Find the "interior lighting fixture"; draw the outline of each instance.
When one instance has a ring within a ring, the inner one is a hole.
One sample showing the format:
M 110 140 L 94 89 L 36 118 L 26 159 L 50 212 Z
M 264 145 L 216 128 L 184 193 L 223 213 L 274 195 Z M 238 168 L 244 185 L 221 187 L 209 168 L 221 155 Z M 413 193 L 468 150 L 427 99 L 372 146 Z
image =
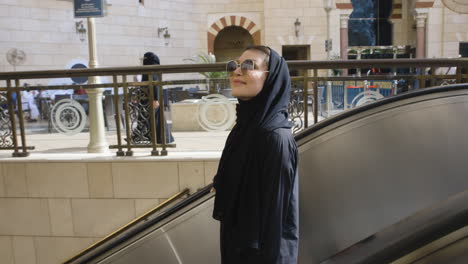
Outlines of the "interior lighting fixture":
M 75 22 L 75 26 L 76 32 L 79 36 L 80 41 L 84 41 L 86 37 L 86 31 L 87 33 L 86 27 L 85 29 L 82 19 L 81 21 Z
M 167 46 L 169 45 L 171 35 L 170 35 L 168 31 L 168 27 L 158 27 L 158 38 L 162 37 L 161 36 L 161 33 L 163 33 L 162 35 L 164 39 L 164 43 L 166 47 Z
M 332 10 L 333 6 L 333 0 L 323 0 L 324 4 L 324 9 L 328 12 L 330 12 Z
M 298 18 L 297 18 L 295 22 L 294 21 L 295 34 L 297 38 L 299 35 L 301 23 Z

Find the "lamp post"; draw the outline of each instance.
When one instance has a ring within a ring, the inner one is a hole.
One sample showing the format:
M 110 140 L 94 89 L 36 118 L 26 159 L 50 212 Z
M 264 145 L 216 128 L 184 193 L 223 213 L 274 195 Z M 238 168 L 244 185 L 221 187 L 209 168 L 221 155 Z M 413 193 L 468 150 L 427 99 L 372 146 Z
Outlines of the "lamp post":
M 77 21 L 79 22 L 75 22 L 76 32 L 79 36 L 80 41 L 84 41 L 86 37 L 86 32 L 87 32 L 85 28 L 84 29 L 83 21 Z
M 294 23 L 295 33 L 296 37 L 300 36 L 299 35 L 301 23 L 297 17 L 296 20 Z
M 168 27 L 159 27 L 158 30 L 158 35 L 159 39 L 161 37 L 161 33 L 165 32 L 164 33 L 163 35 L 164 41 L 165 46 L 168 46 L 170 42 L 170 38 L 171 36 L 168 31 Z
M 324 8 L 326 12 L 327 20 L 326 40 L 326 44 L 327 60 L 330 60 L 330 51 L 332 48 L 332 42 L 330 38 L 330 12 L 332 9 L 332 0 L 324 0 Z M 327 81 L 326 86 L 327 84 L 327 115 L 330 116 L 330 113 L 332 109 L 332 85 L 331 81 Z M 327 77 L 331 75 L 331 69 L 329 69 L 327 73 Z
M 87 148 L 89 153 L 104 153 L 109 152 L 108 144 L 105 136 L 102 99 L 104 88 L 96 88 L 87 90 L 89 102 L 89 110 L 90 132 L 90 140 Z M 97 68 L 98 64 L 97 49 L 96 38 L 95 21 L 94 17 L 87 17 L 88 31 L 89 60 L 89 68 Z M 98 84 L 98 76 L 90 76 L 88 79 L 88 84 Z
M 326 40 L 328 44 L 326 47 L 327 56 L 327 60 L 331 59 L 330 58 L 330 51 L 332 48 L 332 42 L 330 38 L 330 12 L 332 9 L 332 0 L 324 0 L 324 8 L 326 12 L 327 25 L 326 36 Z

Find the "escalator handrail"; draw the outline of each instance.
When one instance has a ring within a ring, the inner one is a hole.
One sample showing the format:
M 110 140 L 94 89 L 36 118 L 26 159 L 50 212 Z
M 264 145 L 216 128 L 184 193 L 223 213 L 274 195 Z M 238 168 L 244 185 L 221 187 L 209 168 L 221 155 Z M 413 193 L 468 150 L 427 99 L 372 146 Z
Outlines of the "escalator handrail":
M 436 240 L 462 228 L 468 225 L 468 189 L 436 205 L 416 213 L 411 216 L 396 223 L 385 229 L 370 236 L 325 260 L 319 263 L 324 264 L 360 264 L 383 263 L 389 263 L 398 259 Z
M 348 110 L 329 118 L 323 120 L 302 131 L 295 135 L 296 142 L 326 127 L 349 117 L 369 110 L 398 101 L 415 97 L 437 93 L 443 92 L 447 92 L 459 90 L 468 89 L 468 83 L 463 83 L 459 84 L 445 86 L 441 86 L 429 88 L 424 88 L 404 93 L 389 97 L 358 107 Z
M 98 244 L 97 243 L 91 246 L 82 252 L 63 263 L 63 264 L 82 263 L 87 263 L 96 258 L 111 250 L 143 231 L 157 223 L 169 217 L 173 214 L 189 205 L 193 202 L 207 195 L 211 191 L 212 183 L 184 199 L 168 209 L 156 217 L 143 222 L 141 220 L 139 225 L 133 225 L 118 233 Z M 144 219 L 146 214 L 138 219 Z

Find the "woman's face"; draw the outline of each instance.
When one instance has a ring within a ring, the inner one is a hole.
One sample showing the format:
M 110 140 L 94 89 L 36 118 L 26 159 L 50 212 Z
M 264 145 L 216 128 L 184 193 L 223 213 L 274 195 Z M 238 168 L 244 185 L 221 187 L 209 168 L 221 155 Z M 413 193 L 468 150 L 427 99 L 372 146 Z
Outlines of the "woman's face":
M 239 66 L 230 76 L 230 82 L 232 90 L 232 95 L 242 100 L 249 100 L 259 94 L 262 89 L 267 76 L 267 71 L 268 69 L 265 60 L 267 55 L 260 51 L 254 50 L 246 50 L 240 57 L 237 62 L 240 64 L 246 60 L 249 59 L 253 60 L 256 66 L 254 70 L 242 72 Z

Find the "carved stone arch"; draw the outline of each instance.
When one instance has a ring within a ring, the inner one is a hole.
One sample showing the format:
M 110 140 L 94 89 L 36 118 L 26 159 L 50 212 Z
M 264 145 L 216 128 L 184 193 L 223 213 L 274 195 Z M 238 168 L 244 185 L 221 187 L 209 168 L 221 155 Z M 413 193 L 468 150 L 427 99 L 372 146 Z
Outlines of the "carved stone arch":
M 416 8 L 429 8 L 433 7 L 434 3 L 434 0 L 416 0 L 415 7 Z
M 207 35 L 208 39 L 208 52 L 214 53 L 214 45 L 216 37 L 220 31 L 227 27 L 234 26 L 242 27 L 249 32 L 253 39 L 255 45 L 261 45 L 261 31 L 259 26 L 248 18 L 242 16 L 238 16 L 232 15 L 234 16 L 226 16 L 221 18 L 211 25 L 208 29 Z
M 463 14 L 468 14 L 468 3 L 467 1 L 459 0 L 442 0 L 445 6 L 455 12 Z

